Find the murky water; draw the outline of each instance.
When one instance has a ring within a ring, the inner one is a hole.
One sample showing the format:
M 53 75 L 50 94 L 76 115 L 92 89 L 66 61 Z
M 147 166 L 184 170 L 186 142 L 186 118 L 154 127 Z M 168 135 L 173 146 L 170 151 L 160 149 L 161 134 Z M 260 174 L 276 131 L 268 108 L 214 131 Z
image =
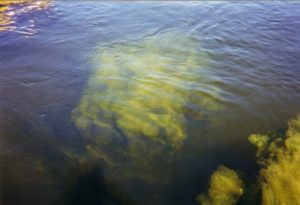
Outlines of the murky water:
M 239 3 L 235 2 L 120 2 L 41 1 L 31 2 L 23 1 L 0 1 L 0 106 L 1 204 L 197 204 L 196 197 L 207 189 L 211 173 L 221 164 L 239 171 L 249 186 L 255 182 L 259 169 L 255 161 L 255 150 L 248 140 L 248 136 L 253 133 L 267 133 L 272 136 L 285 133 L 287 121 L 300 112 L 300 12 L 300 4 L 296 2 Z M 250 204 L 242 199 L 239 204 Z

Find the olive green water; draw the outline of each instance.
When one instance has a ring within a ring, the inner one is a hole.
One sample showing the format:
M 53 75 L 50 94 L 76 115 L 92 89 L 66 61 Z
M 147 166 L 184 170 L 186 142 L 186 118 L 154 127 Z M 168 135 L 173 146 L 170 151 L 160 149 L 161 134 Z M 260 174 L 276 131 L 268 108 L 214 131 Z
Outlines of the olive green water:
M 218 180 L 211 180 L 225 172 L 225 185 L 228 177 L 234 179 L 236 186 L 249 189 L 257 182 L 260 168 L 256 162 L 255 148 L 248 142 L 248 135 L 259 133 L 282 137 L 287 129 L 287 122 L 300 112 L 300 81 L 299 62 L 300 52 L 298 3 L 273 2 L 268 3 L 190 2 L 115 2 L 111 3 L 46 1 L 41 3 L 0 4 L 0 61 L 0 107 L 1 201 L 6 204 L 198 204 L 197 196 L 208 191 L 210 179 L 214 191 Z M 260 199 L 260 193 L 254 191 L 251 202 L 249 195 L 241 198 L 238 204 L 257 204 Z M 238 172 L 243 182 L 231 171 L 220 164 Z

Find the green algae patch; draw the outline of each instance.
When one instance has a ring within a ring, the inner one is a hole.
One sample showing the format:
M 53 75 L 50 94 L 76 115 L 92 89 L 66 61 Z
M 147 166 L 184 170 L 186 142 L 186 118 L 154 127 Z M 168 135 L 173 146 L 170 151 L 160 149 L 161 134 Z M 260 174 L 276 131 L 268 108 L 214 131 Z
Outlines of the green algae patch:
M 251 134 L 247 140 L 257 148 L 256 152 L 257 162 L 261 166 L 256 184 L 261 188 L 261 205 L 277 205 L 300 204 L 300 151 L 300 113 L 296 118 L 289 121 L 285 137 L 272 138 L 266 135 L 258 134 Z M 208 193 L 200 194 L 197 200 L 201 205 L 232 205 L 237 204 L 238 197 L 250 195 L 254 190 L 249 189 L 246 193 L 244 187 L 242 180 L 238 176 L 235 171 L 229 169 L 221 165 L 211 176 L 210 186 Z M 247 204 L 250 204 L 246 201 L 243 201 Z
M 267 156 L 262 155 L 261 146 L 257 146 L 257 156 L 264 158 L 264 165 L 260 171 L 260 177 L 259 182 L 261 186 L 262 190 L 262 205 L 273 205 L 296 204 L 300 204 L 300 134 L 300 115 L 298 115 L 296 119 L 291 120 L 288 124 L 288 128 L 285 139 L 278 138 L 272 141 L 268 146 L 264 146 L 267 154 Z M 251 137 L 250 140 L 251 143 Z
M 257 183 L 261 189 L 261 205 L 285 205 L 292 204 L 299 205 L 300 203 L 300 151 L 300 113 L 296 118 L 289 121 L 285 138 L 280 137 L 271 139 L 268 135 L 254 134 L 250 135 L 248 139 L 250 143 L 254 145 L 257 149 L 256 153 L 257 161 L 261 168 L 260 169 Z M 245 194 L 244 192 L 243 183 L 235 172 L 221 165 L 211 176 L 210 187 L 207 194 L 201 194 L 197 199 L 200 205 L 232 205 L 236 204 L 239 197 L 244 193 L 246 196 L 255 190 L 248 190 Z
M 269 140 L 269 137 L 265 135 L 255 134 L 253 134 L 249 136 L 248 140 L 249 140 L 251 144 L 255 145 L 257 148 L 256 156 L 259 157 L 260 157 L 266 148 L 268 144 Z
M 236 172 L 222 165 L 218 167 L 218 168 L 212 175 L 210 181 L 210 186 L 208 192 L 209 193 L 204 193 L 199 195 L 197 199 L 200 204 L 205 205 L 234 205 L 242 194 L 244 193 L 244 186 L 243 182 L 240 178 Z
M 219 89 L 208 83 L 214 71 L 208 69 L 208 56 L 201 50 L 199 40 L 186 34 L 178 32 L 169 32 L 144 38 L 137 41 L 121 42 L 103 46 L 97 49 L 92 60 L 95 67 L 92 73 L 78 105 L 73 112 L 73 119 L 76 125 L 90 142 L 87 148 L 89 155 L 103 159 L 106 163 L 110 173 L 117 173 L 123 176 L 128 175 L 148 180 L 158 179 L 159 182 L 165 181 L 169 172 L 169 162 L 178 150 L 182 147 L 187 136 L 186 119 L 190 118 L 201 120 L 206 112 L 222 109 L 221 104 L 217 101 L 219 94 Z

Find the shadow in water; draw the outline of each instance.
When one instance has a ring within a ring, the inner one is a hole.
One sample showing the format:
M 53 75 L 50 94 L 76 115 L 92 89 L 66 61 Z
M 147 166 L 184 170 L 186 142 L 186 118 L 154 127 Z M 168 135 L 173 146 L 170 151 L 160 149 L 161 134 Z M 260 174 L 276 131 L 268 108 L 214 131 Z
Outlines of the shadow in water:
M 72 182 L 68 183 L 66 191 L 63 195 L 61 199 L 61 204 L 70 205 L 125 205 L 134 204 L 124 195 L 123 191 L 122 194 L 114 185 L 107 183 L 104 179 L 103 173 L 101 168 L 99 164 L 93 164 L 95 165 L 83 170 L 81 168 L 79 172 L 74 174 L 74 172 L 68 177 L 67 177 L 69 181 L 71 177 L 71 181 Z

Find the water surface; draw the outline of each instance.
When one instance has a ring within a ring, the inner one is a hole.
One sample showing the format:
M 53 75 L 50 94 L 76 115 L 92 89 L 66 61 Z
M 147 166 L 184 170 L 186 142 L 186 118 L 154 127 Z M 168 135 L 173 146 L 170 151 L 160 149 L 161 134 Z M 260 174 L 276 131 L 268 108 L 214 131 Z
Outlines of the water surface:
M 21 1 L 17 3 L 0 3 L 0 74 L 1 194 L 2 204 L 196 204 L 196 196 L 207 189 L 210 174 L 220 164 L 242 172 L 248 182 L 255 181 L 258 171 L 253 148 L 248 142 L 247 137 L 253 133 L 268 133 L 272 135 L 283 133 L 286 128 L 286 122 L 300 112 L 300 40 L 299 35 L 300 25 L 299 2 L 266 2 L 262 3 L 212 2 L 149 2 L 43 1 L 32 3 Z

